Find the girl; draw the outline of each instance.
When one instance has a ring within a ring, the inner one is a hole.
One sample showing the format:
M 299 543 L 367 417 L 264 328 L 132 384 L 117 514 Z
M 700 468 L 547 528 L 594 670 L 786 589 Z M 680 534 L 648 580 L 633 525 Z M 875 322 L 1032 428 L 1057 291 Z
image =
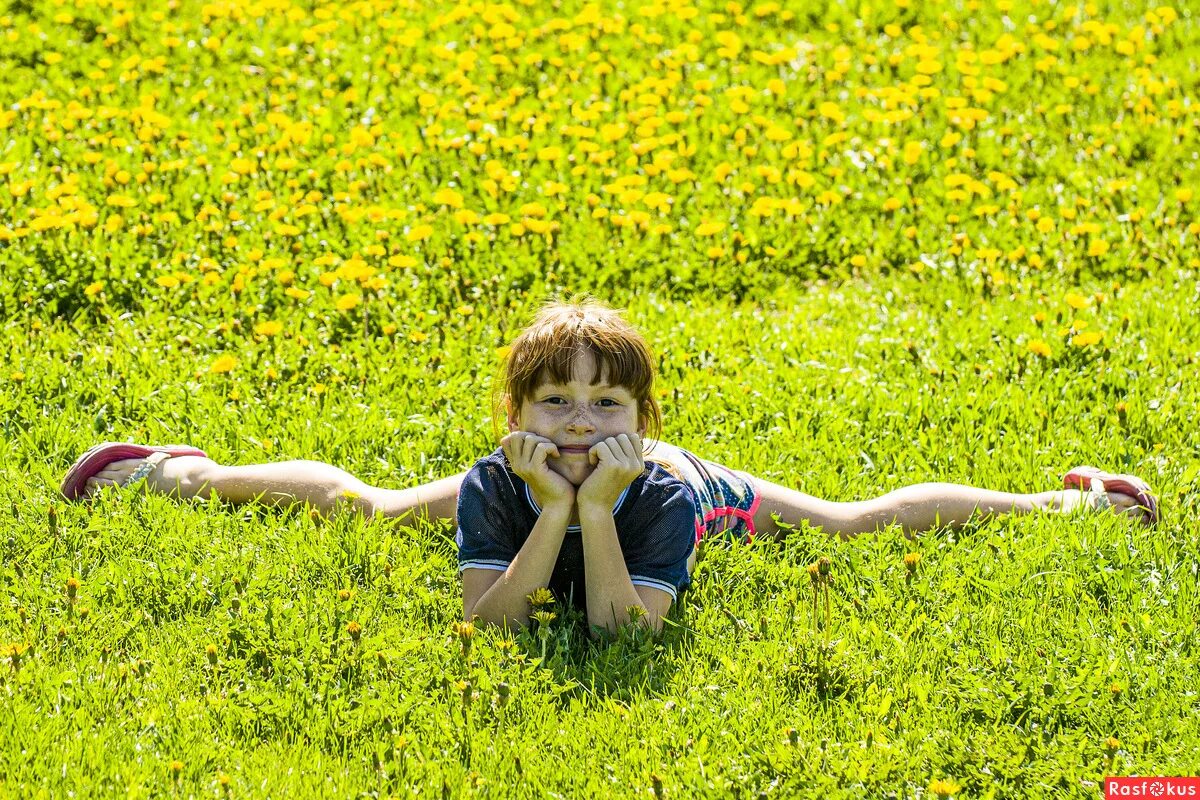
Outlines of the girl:
M 1064 490 L 1020 495 L 946 483 L 919 484 L 858 502 L 829 502 L 702 459 L 684 450 L 643 436 L 661 432 L 661 414 L 653 395 L 654 362 L 645 340 L 614 310 L 588 301 L 549 304 L 512 344 L 504 364 L 501 399 L 508 429 L 497 450 L 463 473 L 404 491 L 375 488 L 328 464 L 306 461 L 232 467 L 219 465 L 194 448 L 104 443 L 85 452 L 67 473 L 61 491 L 73 500 L 106 486 L 126 486 L 144 478 L 149 489 L 186 498 L 215 496 L 232 502 L 258 501 L 273 505 L 307 503 L 327 514 L 346 508 L 412 523 L 422 519 L 456 519 L 465 618 L 500 624 L 526 625 L 530 614 L 529 596 L 543 586 L 585 609 L 590 623 L 611 629 L 635 618 L 657 630 L 679 590 L 688 584 L 697 540 L 717 534 L 748 538 L 760 533 L 777 536 L 802 522 L 845 538 L 898 523 L 908 533 L 999 515 L 1105 507 L 1152 524 L 1158 520 L 1157 501 L 1141 479 L 1081 466 L 1065 474 Z

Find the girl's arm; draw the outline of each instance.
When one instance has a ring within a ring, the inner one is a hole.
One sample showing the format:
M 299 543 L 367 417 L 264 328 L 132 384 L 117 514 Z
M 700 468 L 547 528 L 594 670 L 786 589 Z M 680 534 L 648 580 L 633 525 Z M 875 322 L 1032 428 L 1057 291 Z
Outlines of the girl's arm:
M 572 504 L 559 502 L 544 507 L 528 538 L 504 573 L 479 569 L 468 569 L 463 572 L 464 619 L 469 620 L 476 615 L 485 623 L 501 626 L 506 624 L 521 627 L 527 626 L 530 609 L 527 597 L 537 589 L 548 586 L 570 519 Z
M 638 621 L 656 632 L 660 631 L 672 601 L 670 594 L 651 587 L 636 587 L 632 584 L 617 535 L 611 503 L 607 506 L 583 503 L 579 509 L 584 551 L 584 563 L 589 624 L 612 632 L 633 620 L 630 609 L 641 609 Z
M 670 596 L 666 594 L 666 601 L 656 597 L 648 604 L 632 583 L 616 531 L 612 508 L 622 490 L 644 471 L 644 461 L 641 440 L 635 435 L 621 434 L 598 443 L 589 454 L 597 467 L 577 491 L 577 502 L 582 532 L 587 601 L 589 624 L 613 631 L 632 620 L 630 611 L 634 610 L 640 622 L 657 631 L 661 630 L 663 618 L 670 606 Z M 651 589 L 647 590 L 657 595 L 667 593 Z

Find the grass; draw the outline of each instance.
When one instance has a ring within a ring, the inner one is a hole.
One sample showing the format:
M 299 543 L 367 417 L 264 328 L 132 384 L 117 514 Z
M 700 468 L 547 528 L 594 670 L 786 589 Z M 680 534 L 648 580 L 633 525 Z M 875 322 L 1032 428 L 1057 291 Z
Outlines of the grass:
M 1196 289 L 1194 19 L 1145 6 L 1053 7 L 1014 1 L 1008 14 L 943 2 L 871 11 L 853 4 L 616 11 L 569 4 L 480 11 L 362 4 L 291 9 L 182 3 L 169 20 L 144 7 L 14 4 L 0 20 L 0 143 L 0 511 L 0 794 L 102 796 L 461 796 L 1097 796 L 1105 774 L 1196 774 L 1198 425 Z M 921 480 L 948 480 L 1014 491 L 1055 489 L 1067 467 L 1089 462 L 1146 475 L 1164 503 L 1164 524 L 1150 531 L 1102 515 L 993 521 L 907 540 L 893 530 L 843 543 L 802 528 L 782 543 L 710 544 L 663 637 L 590 641 L 570 617 L 511 640 L 482 630 L 463 643 L 452 531 L 122 493 L 66 506 L 56 488 L 70 460 L 97 439 L 196 443 L 224 464 L 318 457 L 379 485 L 404 486 L 450 474 L 494 447 L 488 395 L 501 348 L 544 297 L 580 290 L 625 307 L 659 354 L 667 440 L 827 499 L 854 500 Z M 822 599 L 814 621 L 808 563 L 832 561 L 829 626 Z

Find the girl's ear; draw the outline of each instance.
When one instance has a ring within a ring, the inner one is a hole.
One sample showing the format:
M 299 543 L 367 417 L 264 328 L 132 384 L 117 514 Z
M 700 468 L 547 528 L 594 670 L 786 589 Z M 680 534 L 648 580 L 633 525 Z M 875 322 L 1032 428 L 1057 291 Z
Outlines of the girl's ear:
M 510 395 L 506 395 L 504 401 L 508 428 L 509 432 L 514 432 L 520 430 L 519 422 L 519 418 Z

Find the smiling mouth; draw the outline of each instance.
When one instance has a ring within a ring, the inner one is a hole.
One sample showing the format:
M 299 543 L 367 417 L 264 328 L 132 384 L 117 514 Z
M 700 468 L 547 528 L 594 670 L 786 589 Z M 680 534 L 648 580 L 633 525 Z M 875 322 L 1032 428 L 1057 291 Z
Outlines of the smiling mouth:
M 585 454 L 589 452 L 591 448 L 589 446 L 579 445 L 572 445 L 568 446 L 560 446 L 559 449 L 560 453 L 564 453 Z

